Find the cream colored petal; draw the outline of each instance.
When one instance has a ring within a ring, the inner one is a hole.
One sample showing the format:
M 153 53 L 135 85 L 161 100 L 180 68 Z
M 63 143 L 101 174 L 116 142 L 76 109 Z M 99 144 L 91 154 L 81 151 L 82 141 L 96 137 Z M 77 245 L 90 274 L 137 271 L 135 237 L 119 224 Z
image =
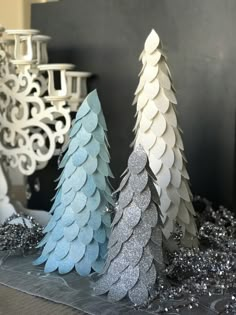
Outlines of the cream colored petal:
M 145 81 L 150 82 L 151 82 L 157 77 L 159 70 L 158 66 L 154 66 L 156 67 L 149 65 L 147 65 L 144 70 L 142 76 Z
M 137 88 L 135 92 L 135 95 L 139 94 L 144 88 L 145 82 L 145 81 L 141 79 L 143 77 L 141 77 L 139 81 L 139 83 Z
M 165 141 L 161 138 L 157 138 L 156 141 L 155 145 L 152 148 L 152 153 L 157 159 L 161 157 L 164 153 L 166 149 L 166 145 Z
M 171 200 L 167 194 L 166 190 L 163 190 L 161 195 L 160 198 L 160 205 L 162 206 L 160 206 L 162 213 L 166 213 L 168 210 L 171 204 Z
M 154 133 L 157 137 L 161 137 L 165 132 L 167 127 L 167 124 L 165 119 L 163 115 L 159 112 L 157 116 L 153 121 L 151 128 Z
M 162 188 L 166 188 L 169 184 L 171 180 L 171 176 L 169 168 L 167 167 L 163 164 L 160 171 L 159 172 L 157 176 L 157 181 L 158 185 Z
M 197 230 L 194 218 L 192 217 L 190 217 L 190 224 L 186 225 L 186 229 L 190 234 L 195 235 L 196 235 L 197 231 Z
M 156 141 L 156 137 L 154 133 L 150 130 L 149 129 L 146 133 L 142 133 L 140 136 L 140 142 L 144 148 L 146 150 L 150 150 L 154 145 Z
M 166 97 L 162 88 L 161 88 L 156 98 L 153 100 L 158 109 L 161 113 L 166 113 L 168 110 L 170 106 L 170 102 L 168 98 Z
M 173 150 L 167 145 L 166 151 L 165 152 L 163 156 L 162 157 L 162 161 L 164 165 L 170 169 L 173 166 L 175 158 Z
M 159 82 L 156 78 L 154 81 L 150 83 L 148 82 L 145 83 L 144 87 L 144 91 L 148 98 L 148 99 L 152 99 L 152 100 L 158 95 L 160 87 L 159 84 Z
M 152 120 L 156 116 L 158 112 L 158 108 L 156 107 L 154 102 L 153 101 L 149 101 L 145 107 L 144 107 L 143 111 L 143 115 L 145 115 L 148 119 Z
M 139 96 L 137 102 L 137 110 L 139 111 L 147 104 L 148 100 L 148 98 L 146 94 L 142 92 Z
M 190 198 L 188 189 L 187 188 L 187 183 L 186 185 L 184 178 L 181 182 L 181 184 L 178 190 L 177 191 L 180 197 L 185 200 L 189 202 L 190 202 Z
M 174 147 L 176 143 L 176 136 L 174 130 L 174 128 L 173 127 L 169 125 L 166 129 L 165 132 L 162 137 L 163 137 L 163 139 L 171 148 L 175 148 Z
M 171 88 L 171 81 L 169 77 L 170 76 L 167 76 L 164 72 L 160 71 L 159 71 L 158 75 L 158 79 L 160 83 L 160 86 L 168 90 L 172 89 Z
M 175 111 L 173 110 L 173 106 L 169 106 L 169 108 L 167 112 L 166 111 L 164 115 L 167 122 L 167 123 L 176 128 L 177 128 L 177 119 Z
M 178 129 L 175 129 L 176 141 L 176 143 L 177 147 L 181 149 L 182 150 L 184 150 L 183 142 L 179 132 Z
M 148 119 L 147 119 L 145 115 L 142 115 L 142 117 L 140 121 L 140 130 L 143 132 L 145 132 L 150 129 L 150 128 L 152 124 L 152 120 Z
M 183 161 L 181 153 L 179 149 L 177 148 L 172 149 L 174 150 L 175 158 L 174 166 L 179 170 L 181 171 L 183 167 Z
M 166 221 L 164 227 L 162 229 L 164 235 L 166 239 L 169 239 L 171 235 L 173 232 L 174 228 L 174 224 L 173 220 L 169 219 L 167 220 Z
M 166 190 L 167 192 L 167 194 L 171 201 L 177 206 L 179 206 L 180 202 L 180 198 L 179 194 L 178 194 L 176 189 L 173 185 L 169 185 Z
M 144 48 L 147 53 L 152 54 L 158 47 L 160 43 L 160 39 L 158 35 L 155 30 L 152 30 L 148 37 L 147 38 L 145 42 Z
M 162 190 L 160 186 L 156 183 L 154 183 L 154 185 L 156 189 L 159 196 L 160 198 L 162 194 Z
M 171 182 L 174 187 L 179 188 L 181 183 L 181 173 L 177 168 L 173 167 L 171 169 Z
M 147 54 L 146 58 L 147 64 L 151 65 L 152 66 L 157 66 L 157 65 L 160 60 L 162 55 L 160 51 L 159 50 L 155 50 L 152 54 Z
M 171 89 L 169 90 L 165 89 L 165 92 L 164 92 L 166 96 L 169 100 L 171 103 L 176 104 L 177 104 L 177 102 L 176 97 L 174 93 Z
M 136 119 L 135 125 L 133 129 L 133 131 L 137 131 L 137 130 L 139 127 L 142 117 L 142 116 L 139 112 L 138 115 Z
M 140 55 L 139 57 L 139 61 L 141 61 L 145 53 L 145 51 L 143 50 Z
M 172 81 L 171 75 L 167 64 L 165 58 L 163 57 L 158 64 L 159 68 L 160 72 L 161 71 L 170 78 L 170 81 Z
M 190 223 L 190 218 L 188 209 L 186 207 L 184 202 L 182 200 L 179 207 L 178 216 L 178 217 L 183 223 L 188 224 Z
M 189 211 L 192 215 L 195 215 L 196 213 L 192 204 L 192 202 L 185 202 L 185 204 Z
M 172 203 L 171 204 L 167 211 L 167 215 L 171 220 L 175 220 L 177 216 L 179 209 L 177 206 Z
M 155 175 L 157 175 L 159 172 L 162 166 L 162 160 L 157 158 L 156 157 L 156 156 L 152 154 L 152 149 L 149 156 L 149 163 L 150 167 Z

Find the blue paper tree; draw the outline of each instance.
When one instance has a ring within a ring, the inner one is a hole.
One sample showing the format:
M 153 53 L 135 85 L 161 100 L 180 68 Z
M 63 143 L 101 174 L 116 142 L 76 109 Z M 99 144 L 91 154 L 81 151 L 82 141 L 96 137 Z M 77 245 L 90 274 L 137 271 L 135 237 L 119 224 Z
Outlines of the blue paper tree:
M 111 219 L 110 214 L 107 210 L 113 202 L 111 195 L 111 190 L 108 177 L 112 175 L 109 165 L 110 158 L 109 153 L 107 148 L 108 144 L 106 134 L 107 129 L 97 92 L 93 91 L 87 97 L 79 109 L 73 126 L 70 132 L 70 141 L 68 149 L 61 162 L 59 167 L 64 168 L 57 186 L 57 191 L 54 203 L 50 212 L 52 216 L 48 224 L 44 230 L 45 236 L 38 246 L 43 248 L 41 255 L 33 264 L 39 265 L 46 262 L 44 271 L 48 273 L 57 270 L 62 274 L 70 272 L 74 267 L 81 276 L 86 276 L 93 270 L 100 273 L 104 264 L 104 259 L 107 249 L 107 241 L 110 230 Z

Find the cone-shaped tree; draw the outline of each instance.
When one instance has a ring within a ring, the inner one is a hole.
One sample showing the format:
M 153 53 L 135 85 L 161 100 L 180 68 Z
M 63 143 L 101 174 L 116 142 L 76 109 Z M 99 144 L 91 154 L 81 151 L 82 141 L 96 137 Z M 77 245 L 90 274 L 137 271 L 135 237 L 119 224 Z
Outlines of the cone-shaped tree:
M 170 238 L 172 232 L 174 231 L 176 222 L 182 227 L 183 233 L 183 245 L 191 247 L 197 245 L 195 218 L 194 219 L 195 212 L 192 205 L 192 195 L 188 184 L 189 176 L 186 170 L 186 159 L 184 156 L 184 148 L 181 136 L 181 131 L 178 125 L 176 114 L 176 106 L 177 102 L 172 84 L 170 72 L 166 62 L 166 58 L 162 51 L 160 40 L 158 35 L 153 29 L 145 42 L 144 50 L 141 55 L 143 67 L 140 76 L 140 81 L 135 94 L 134 104 L 137 104 L 137 121 L 134 129 L 136 136 L 134 142 L 134 146 L 142 145 L 148 155 L 150 167 L 157 178 L 157 183 L 156 187 L 160 196 L 160 206 L 164 226 L 163 231 L 166 239 Z
M 115 300 L 120 300 L 127 295 L 134 304 L 140 305 L 146 303 L 153 289 L 158 277 L 158 272 L 163 266 L 162 243 L 162 238 L 160 212 L 158 205 L 159 199 L 158 195 L 153 183 L 153 178 L 149 175 L 149 171 L 154 176 L 148 166 L 148 158 L 143 148 L 139 145 L 130 156 L 128 162 L 128 172 L 123 179 L 118 190 L 120 193 L 118 203 L 118 208 L 114 219 L 112 223 L 112 230 L 108 245 L 108 254 L 103 274 L 95 285 L 95 294 L 100 295 L 108 292 L 108 297 Z
M 104 257 L 106 253 L 108 233 L 110 232 L 110 214 L 106 210 L 112 202 L 110 186 L 109 187 L 108 176 L 112 176 L 109 166 L 109 154 L 107 149 L 106 126 L 99 99 L 96 91 L 92 91 L 87 97 L 79 109 L 73 126 L 70 132 L 70 140 L 68 149 L 60 164 L 60 168 L 64 168 L 57 187 L 57 191 L 54 203 L 50 212 L 52 216 L 44 231 L 45 236 L 39 246 L 43 248 L 42 254 L 33 264 L 41 264 L 46 262 L 45 268 L 45 272 L 52 272 L 58 269 L 59 273 L 69 273 L 74 267 L 79 274 L 84 276 L 89 274 L 93 270 L 99 273 L 104 266 Z

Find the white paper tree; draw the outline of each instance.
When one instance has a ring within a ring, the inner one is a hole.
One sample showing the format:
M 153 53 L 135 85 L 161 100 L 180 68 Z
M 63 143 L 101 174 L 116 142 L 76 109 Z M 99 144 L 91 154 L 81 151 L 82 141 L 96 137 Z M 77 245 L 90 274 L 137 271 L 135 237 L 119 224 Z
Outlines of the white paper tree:
M 158 34 L 153 29 L 145 42 L 144 50 L 140 56 L 143 66 L 138 87 L 135 93 L 135 99 L 133 104 L 137 104 L 137 120 L 134 129 L 136 136 L 134 142 L 135 147 L 141 144 L 144 148 L 149 158 L 150 166 L 157 178 L 157 183 L 156 188 L 160 196 L 160 205 L 164 227 L 163 232 L 168 241 L 171 237 L 171 233 L 175 230 L 176 222 L 182 227 L 183 233 L 183 245 L 191 247 L 197 245 L 196 233 L 197 231 L 194 218 L 195 212 L 191 203 L 192 195 L 188 185 L 189 176 L 186 169 L 186 159 L 184 155 L 184 148 L 181 136 L 181 130 L 178 125 L 176 114 L 176 99 L 170 73 Z

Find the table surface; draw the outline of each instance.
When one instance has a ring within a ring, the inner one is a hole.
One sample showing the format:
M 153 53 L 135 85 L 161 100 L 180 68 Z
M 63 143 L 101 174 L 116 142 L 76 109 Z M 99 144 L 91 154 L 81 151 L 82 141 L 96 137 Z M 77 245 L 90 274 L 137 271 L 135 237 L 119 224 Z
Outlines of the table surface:
M 37 297 L 27 294 L 23 293 L 20 291 L 7 287 L 3 285 L 0 285 L 0 315 L 15 315 L 17 314 L 21 315 L 25 314 L 30 315 L 82 315 L 86 314 L 82 312 L 65 305 L 52 302 L 48 300 Z

